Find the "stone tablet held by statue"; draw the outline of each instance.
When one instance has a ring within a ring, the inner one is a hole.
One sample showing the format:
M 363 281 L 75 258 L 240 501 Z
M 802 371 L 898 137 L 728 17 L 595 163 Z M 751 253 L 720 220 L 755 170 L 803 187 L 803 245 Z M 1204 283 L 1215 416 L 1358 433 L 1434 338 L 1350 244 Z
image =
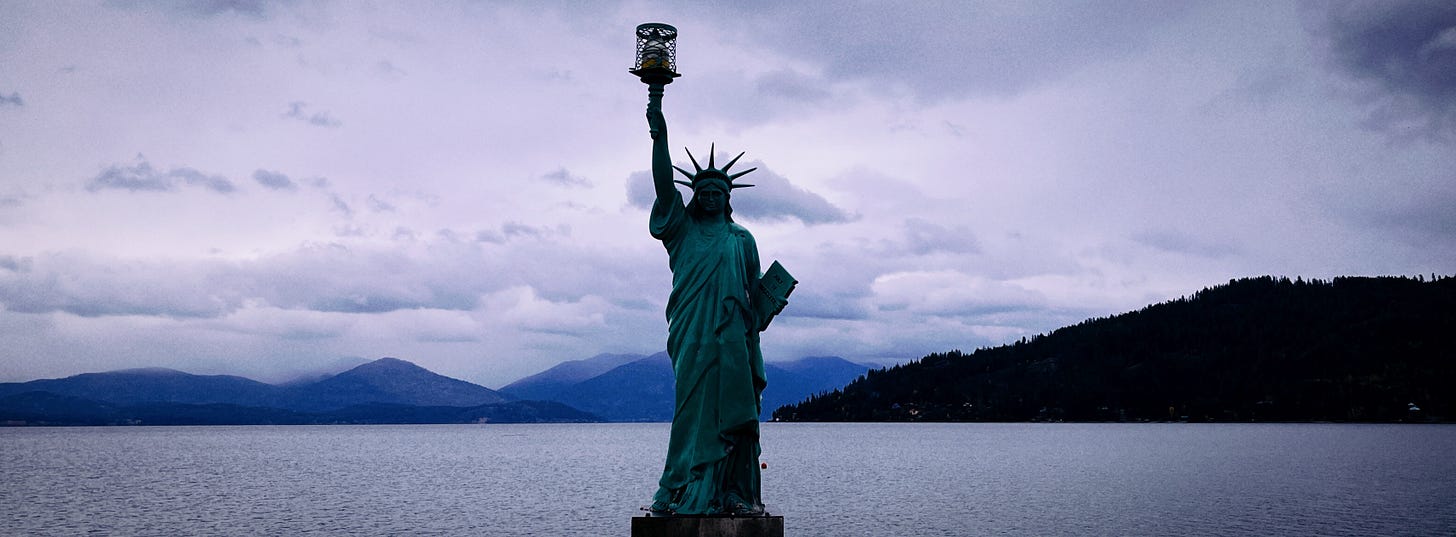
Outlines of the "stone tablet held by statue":
M 798 283 L 779 262 L 775 261 L 759 280 L 754 292 L 755 316 L 760 321 L 757 329 L 761 331 L 765 330 L 776 315 L 781 312 L 787 303 L 787 299 Z

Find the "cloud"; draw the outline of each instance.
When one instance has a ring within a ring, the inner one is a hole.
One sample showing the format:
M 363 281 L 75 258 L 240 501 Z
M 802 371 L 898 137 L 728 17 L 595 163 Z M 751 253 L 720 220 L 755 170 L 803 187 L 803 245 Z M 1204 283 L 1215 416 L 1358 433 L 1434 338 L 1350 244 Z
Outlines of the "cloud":
M 952 270 L 936 271 L 914 271 L 886 274 L 876 279 L 873 285 L 874 301 L 879 309 L 889 311 L 905 311 L 925 315 L 951 317 L 972 317 L 1043 309 L 1048 305 L 1044 295 L 1013 283 L 997 281 Z
M 7 96 L 0 92 L 0 107 L 11 106 L 21 107 L 25 105 L 24 101 L 18 92 L 13 92 L 8 96 Z
M 220 318 L 216 325 L 218 329 L 242 333 L 275 337 L 286 340 L 298 341 L 328 339 L 344 335 L 353 323 L 350 316 L 336 313 L 301 310 L 292 310 L 256 304 L 244 304 L 242 307 Z
M 168 172 L 169 176 L 182 179 L 187 184 L 193 186 L 200 186 L 221 193 L 229 193 L 235 190 L 233 183 L 224 177 L 219 175 L 209 175 L 191 168 L 175 168 Z
M 1235 254 L 1239 251 L 1231 244 L 1206 237 L 1200 237 L 1186 232 L 1164 229 L 1136 233 L 1132 238 L 1134 241 L 1159 250 L 1176 253 L 1189 254 L 1207 258 L 1222 258 Z
M 408 75 L 408 73 L 396 66 L 390 60 L 381 60 L 375 63 L 374 70 L 381 78 L 389 80 L 398 80 Z
M 737 163 L 731 170 L 735 172 L 757 167 L 756 171 L 739 178 L 734 182 L 756 185 L 752 188 L 735 189 L 732 194 L 731 203 L 734 217 L 763 221 L 778 221 L 796 219 L 808 225 L 850 222 L 854 217 L 817 194 L 792 185 L 788 179 L 775 173 L 760 162 Z M 649 171 L 640 171 L 632 174 L 628 180 L 628 197 L 630 205 L 649 210 L 656 196 Z M 691 197 L 690 193 L 684 192 L 684 197 Z M 720 155 L 720 158 L 732 156 Z
M 306 109 L 307 103 L 300 101 L 296 101 L 289 104 L 289 110 L 281 116 L 285 118 L 298 120 L 316 126 L 330 128 L 336 128 L 342 125 L 340 121 L 333 117 L 327 111 L 321 112 L 309 113 Z
M 1189 4 L 1161 2 L 1067 2 L 1047 3 L 909 2 L 843 2 L 826 11 L 813 3 L 735 3 L 740 23 L 732 25 L 752 32 L 751 39 L 766 48 L 821 67 L 827 81 L 864 81 L 878 87 L 897 88 L 930 99 L 974 95 L 1010 95 L 1063 76 L 1088 64 L 1125 55 L 1145 45 L 1151 30 L 1188 12 Z M 818 83 L 806 80 L 809 92 L 802 95 L 813 97 Z
M 46 313 L 60 311 L 84 317 L 120 316 L 131 315 L 182 317 L 215 317 L 235 309 L 241 302 L 234 289 L 219 285 L 212 267 L 202 264 L 106 259 L 74 253 L 59 253 L 23 258 L 9 257 L 0 274 L 0 302 L 6 310 L 24 313 Z
M 132 9 L 150 11 L 158 8 L 177 14 L 201 18 L 236 14 L 253 19 L 264 19 L 267 11 L 268 0 L 115 0 L 111 4 Z
M 1429 134 L 1456 133 L 1456 3 L 1445 1 L 1391 1 L 1314 4 L 1325 9 L 1314 31 L 1325 39 L 1334 70 L 1366 83 L 1374 92 L 1367 122 L 1369 126 L 1384 130 L 1404 129 L 1417 127 Z
M 257 169 L 253 175 L 254 180 L 265 187 L 275 190 L 295 190 L 298 185 L 286 175 L 279 172 L 261 169 Z
M 117 164 L 104 169 L 87 183 L 86 190 L 93 192 L 108 189 L 128 190 L 134 192 L 142 191 L 161 192 L 176 191 L 180 185 L 201 187 L 219 193 L 226 194 L 234 192 L 236 188 L 231 181 L 220 175 L 210 175 L 189 167 L 173 168 L 165 172 L 155 169 L 142 155 L 138 155 L 136 164 L 128 166 Z
M 830 203 L 820 195 L 792 185 L 787 179 L 755 161 L 742 165 L 744 169 L 758 167 L 757 171 L 738 180 L 756 186 L 746 190 L 741 189 L 734 192 L 733 201 L 734 214 L 756 219 L 773 221 L 795 218 L 809 225 L 847 222 L 854 219 L 851 215 Z
M 249 303 L 281 309 L 344 313 L 379 313 L 407 309 L 471 310 L 480 295 L 498 287 L 491 278 L 470 272 L 470 267 L 486 266 L 478 249 L 443 253 L 411 252 L 396 248 L 353 248 L 339 244 L 305 246 L 293 251 L 244 262 L 137 260 L 72 252 L 50 253 L 26 257 L 0 256 L 0 303 L 6 310 L 27 313 L 63 312 L 86 317 L 133 315 L 208 318 L 224 317 Z
M 821 292 L 816 286 L 801 290 L 795 290 L 789 301 L 791 306 L 786 308 L 782 315 L 786 318 L 791 317 L 799 317 L 815 319 L 844 320 L 865 320 L 870 318 L 870 313 L 864 302 L 869 293 L 849 292 L 834 293 L 830 292 Z M 814 285 L 821 285 L 819 281 Z
M 974 234 L 965 226 L 946 227 L 921 218 L 909 218 L 904 221 L 905 235 L 905 246 L 908 253 L 923 255 L 942 252 L 956 254 L 979 253 L 980 247 Z
M 352 208 L 342 197 L 335 193 L 332 193 L 330 197 L 332 209 L 342 214 L 346 217 L 351 217 L 354 213 Z
M 1387 230 L 1400 237 L 1409 237 L 1423 250 L 1437 252 L 1456 249 L 1444 239 L 1456 236 L 1456 211 L 1452 211 L 1452 201 L 1456 199 L 1456 188 L 1447 187 L 1411 193 L 1413 195 L 1396 197 L 1379 196 L 1372 200 L 1364 200 L 1359 205 L 1351 204 L 1333 207 L 1337 212 L 1362 228 Z
M 509 221 L 501 225 L 499 229 L 489 229 L 477 231 L 474 235 L 475 242 L 499 244 L 504 244 L 516 239 L 532 239 L 539 240 L 559 236 L 570 236 L 570 228 L 564 224 L 553 227 L 534 226 L 514 221 Z
M 241 276 L 236 280 L 246 284 L 241 294 L 275 307 L 330 312 L 366 314 L 415 309 L 461 311 L 480 310 L 482 297 L 513 286 L 528 286 L 543 298 L 553 301 L 579 301 L 589 294 L 629 297 L 640 296 L 641 268 L 619 268 L 622 261 L 554 239 L 567 231 L 508 222 L 494 233 L 507 238 L 503 243 L 463 240 L 460 232 L 425 233 L 413 240 L 383 244 L 367 242 L 306 245 L 288 253 L 264 257 L 240 266 Z
M 779 69 L 759 76 L 755 81 L 755 88 L 760 96 L 765 96 L 806 103 L 816 103 L 821 102 L 831 97 L 832 93 L 824 87 L 828 84 L 824 80 L 808 76 L 800 72 L 787 69 Z
M 394 212 L 396 209 L 395 205 L 388 202 L 370 193 L 366 200 L 366 204 L 370 210 L 377 213 L 388 212 Z
M 608 324 L 605 317 L 600 311 L 606 307 L 599 298 L 589 296 L 580 300 L 570 301 L 554 301 L 540 297 L 531 286 L 514 286 L 490 294 L 482 298 L 486 311 L 490 312 L 494 321 L 520 330 L 538 333 L 577 336 L 584 337 L 606 328 Z
M 559 169 L 540 176 L 540 178 L 550 183 L 562 186 L 573 187 L 589 187 L 593 184 L 585 178 L 571 174 L 565 167 Z
M 11 255 L 0 255 L 0 269 L 4 269 L 13 272 L 29 272 L 33 263 L 30 258 L 23 258 Z

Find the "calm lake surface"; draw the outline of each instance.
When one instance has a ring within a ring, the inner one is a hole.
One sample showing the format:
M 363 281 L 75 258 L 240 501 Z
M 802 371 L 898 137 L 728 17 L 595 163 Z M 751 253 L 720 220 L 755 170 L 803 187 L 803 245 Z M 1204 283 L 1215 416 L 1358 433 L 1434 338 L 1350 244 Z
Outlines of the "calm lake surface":
M 764 495 L 771 509 L 784 515 L 789 535 L 1456 535 L 1456 425 L 1205 424 L 767 424 L 763 426 Z M 638 507 L 649 502 L 665 454 L 668 424 L 493 425 L 208 427 L 0 428 L 0 535 L 206 535 L 289 534 L 426 535 L 625 535 Z

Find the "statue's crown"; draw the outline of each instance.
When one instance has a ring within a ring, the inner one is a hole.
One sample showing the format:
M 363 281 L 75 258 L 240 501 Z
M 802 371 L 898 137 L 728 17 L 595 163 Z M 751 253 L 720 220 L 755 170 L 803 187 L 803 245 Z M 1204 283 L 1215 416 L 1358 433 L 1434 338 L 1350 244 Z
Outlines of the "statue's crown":
M 710 158 L 708 168 L 701 167 L 689 149 L 685 149 L 697 172 L 691 173 L 676 165 L 672 167 L 691 180 L 691 182 L 676 180 L 675 182 L 695 189 L 706 181 L 714 180 L 721 181 L 726 184 L 729 190 L 739 188 L 752 187 L 752 184 L 734 184 L 733 180 L 756 170 L 756 168 L 751 168 L 747 170 L 733 174 L 728 173 L 731 167 L 743 156 L 744 152 L 736 156 L 720 169 L 715 167 L 715 143 L 710 148 Z

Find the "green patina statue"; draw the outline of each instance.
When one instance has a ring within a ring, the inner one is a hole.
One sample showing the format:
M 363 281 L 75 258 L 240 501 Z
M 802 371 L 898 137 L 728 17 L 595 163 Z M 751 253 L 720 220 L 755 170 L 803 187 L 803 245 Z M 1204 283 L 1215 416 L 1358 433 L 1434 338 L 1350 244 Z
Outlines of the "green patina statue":
M 664 244 L 673 276 L 666 312 L 669 325 L 667 348 L 675 374 L 675 406 L 666 463 L 650 510 L 662 514 L 762 514 L 759 432 L 760 396 L 766 383 L 758 335 L 783 307 L 794 282 L 776 263 L 772 271 L 785 286 L 770 285 L 772 278 L 761 274 L 757 248 L 752 234 L 732 220 L 731 191 L 751 185 L 735 184 L 734 180 L 752 170 L 729 174 L 741 154 L 718 170 L 711 152 L 706 170 L 689 154 L 695 173 L 676 167 L 671 161 L 666 124 L 661 105 L 663 84 L 649 84 L 648 122 L 653 141 L 652 173 L 656 197 L 650 216 L 650 234 Z M 693 197 L 686 205 L 672 178 L 674 169 L 692 180 L 675 182 L 692 188 Z

